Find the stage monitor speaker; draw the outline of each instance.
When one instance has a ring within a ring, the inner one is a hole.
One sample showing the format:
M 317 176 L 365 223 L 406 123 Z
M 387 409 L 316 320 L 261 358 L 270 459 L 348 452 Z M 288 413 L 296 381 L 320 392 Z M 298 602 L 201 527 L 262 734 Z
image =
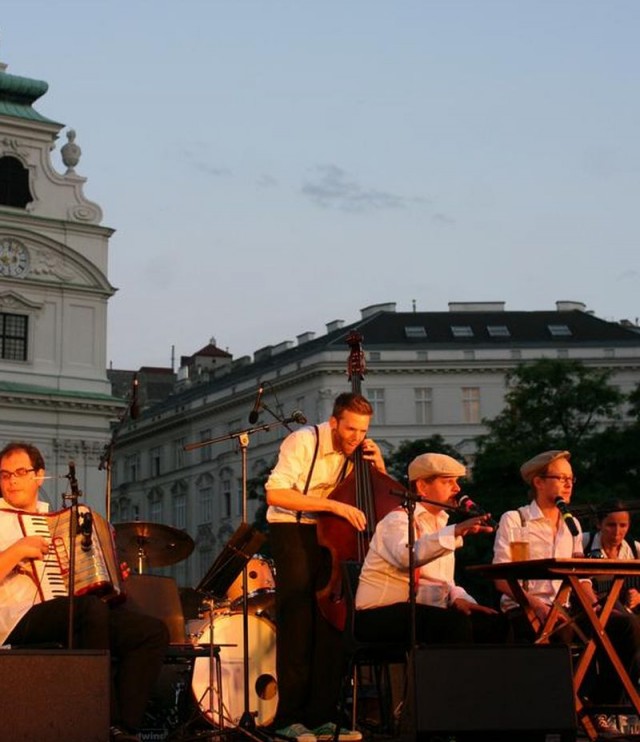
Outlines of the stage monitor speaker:
M 415 708 L 413 728 L 408 735 L 422 742 L 439 742 L 455 736 L 456 742 L 471 740 L 534 742 L 571 742 L 576 739 L 576 720 L 570 651 L 566 645 L 537 646 L 529 645 L 474 645 L 436 646 L 419 648 L 412 654 Z
M 0 651 L 0 715 L 5 729 L 0 738 L 17 742 L 109 742 L 110 689 L 110 665 L 108 652 L 87 650 L 29 650 L 8 649 Z

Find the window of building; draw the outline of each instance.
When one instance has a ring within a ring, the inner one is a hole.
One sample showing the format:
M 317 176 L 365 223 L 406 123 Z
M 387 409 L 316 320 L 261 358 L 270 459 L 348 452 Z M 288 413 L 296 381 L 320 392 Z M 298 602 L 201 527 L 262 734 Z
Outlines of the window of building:
M 186 487 L 178 485 L 174 488 L 172 500 L 172 525 L 179 529 L 186 530 L 188 526 L 187 521 L 187 496 Z
M 519 349 L 512 349 L 510 353 L 511 358 L 515 360 L 520 360 L 522 357 L 522 351 Z
M 369 361 L 374 361 L 372 362 L 380 361 L 381 359 L 381 352 L 377 351 L 372 351 L 368 353 Z
M 432 388 L 415 388 L 414 391 L 416 423 L 422 425 L 432 425 Z
M 204 445 L 200 450 L 200 462 L 207 462 L 212 460 L 212 445 Z M 210 427 L 201 431 L 199 435 L 200 442 L 208 441 L 212 439 L 212 432 Z
M 568 358 L 569 354 L 568 349 L 564 348 L 562 348 L 556 350 L 556 354 L 557 358 L 564 359 Z
M 460 326 L 452 325 L 451 328 L 452 335 L 457 338 L 466 338 L 475 336 L 473 330 L 471 326 Z
M 474 350 L 464 350 L 463 352 L 463 356 L 464 360 L 469 360 L 467 361 L 475 360 L 476 355 Z
M 550 324 L 547 326 L 550 333 L 553 337 L 571 337 L 572 333 L 569 327 L 565 324 Z
M 138 466 L 138 458 L 137 454 L 134 454 L 126 456 L 125 461 L 125 476 L 124 481 L 131 482 L 136 482 L 138 478 L 139 467 Z
M 378 425 L 385 424 L 386 420 L 385 399 L 384 389 L 380 388 L 368 388 L 365 395 L 373 407 L 373 422 Z
M 213 521 L 213 487 L 210 485 L 199 488 L 198 497 L 199 502 L 198 507 L 198 520 L 200 524 L 209 523 Z
M 416 338 L 425 339 L 427 336 L 427 332 L 425 326 L 405 326 L 405 336 L 408 338 Z
M 0 158 L 0 204 L 11 207 L 24 209 L 28 203 L 33 200 L 29 188 L 29 176 L 27 168 L 15 157 L 8 156 L 4 156 Z
M 614 358 L 615 356 L 615 349 L 613 348 L 605 348 L 604 351 L 604 357 L 607 358 Z
M 230 518 L 232 514 L 232 504 L 231 481 L 231 477 L 228 473 L 223 475 L 221 482 L 221 517 L 226 518 Z
M 487 325 L 487 331 L 490 337 L 510 337 L 510 332 L 509 328 L 505 325 Z
M 162 465 L 161 467 L 162 453 L 162 446 L 151 448 L 149 453 L 150 467 L 150 477 L 156 477 L 161 475 Z
M 163 523 L 163 505 L 162 490 L 153 490 L 149 496 L 149 521 L 155 523 Z
M 185 465 L 185 453 L 184 448 L 185 442 L 185 438 L 179 438 L 174 440 L 173 444 L 174 452 L 174 468 L 177 469 L 183 468 Z
M 429 358 L 428 351 L 422 350 L 417 350 L 416 353 L 416 360 L 423 362 L 425 362 L 429 360 Z
M 0 358 L 7 360 L 27 361 L 27 353 L 28 316 L 8 313 L 0 313 Z
M 462 387 L 462 402 L 463 422 L 469 424 L 475 424 L 480 423 L 481 419 L 480 410 L 480 387 Z

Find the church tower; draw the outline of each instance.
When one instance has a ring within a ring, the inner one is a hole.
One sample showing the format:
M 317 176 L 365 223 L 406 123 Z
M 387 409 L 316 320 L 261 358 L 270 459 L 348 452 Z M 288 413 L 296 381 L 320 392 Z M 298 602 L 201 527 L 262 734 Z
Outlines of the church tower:
M 43 452 L 51 480 L 44 482 L 43 493 L 57 511 L 62 505 L 61 494 L 69 487 L 63 478 L 73 460 L 84 502 L 104 514 L 106 476 L 100 463 L 110 438 L 110 424 L 122 406 L 112 395 L 106 372 L 107 303 L 115 291 L 107 277 L 109 240 L 114 230 L 102 225 L 101 207 L 85 198 L 82 190 L 86 179 L 75 173 L 81 154 L 74 130 L 68 130 L 60 154 L 66 170 L 62 175 L 53 168 L 50 155 L 64 126 L 39 114 L 32 106 L 48 90 L 47 82 L 11 75 L 0 63 L 0 447 L 12 439 L 34 442 Z

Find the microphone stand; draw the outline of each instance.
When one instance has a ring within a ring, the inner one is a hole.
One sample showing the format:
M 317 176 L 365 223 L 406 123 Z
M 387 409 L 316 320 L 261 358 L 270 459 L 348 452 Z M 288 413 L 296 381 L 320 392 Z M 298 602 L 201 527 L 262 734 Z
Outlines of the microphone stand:
M 106 470 L 105 497 L 105 516 L 108 523 L 111 519 L 111 501 L 112 479 L 112 463 L 113 451 L 118 434 L 124 425 L 129 420 L 135 420 L 138 416 L 138 395 L 137 391 L 138 387 L 137 373 L 133 375 L 132 389 L 127 406 L 120 415 L 116 424 L 113 428 L 111 436 L 103 450 L 98 467 L 99 471 Z
M 82 495 L 79 489 L 77 480 L 75 474 L 75 466 L 73 462 L 69 462 L 69 472 L 67 476 L 70 486 L 71 494 L 63 495 L 63 499 L 70 501 L 69 539 L 68 591 L 68 625 L 67 648 L 71 651 L 74 647 L 74 626 L 75 604 L 75 584 L 76 562 L 76 539 L 78 531 L 79 512 L 78 507 L 78 500 Z
M 241 455 L 242 511 L 242 521 L 247 522 L 247 452 L 250 436 L 258 432 L 267 431 L 282 426 L 290 430 L 289 423 L 298 422 L 295 415 L 288 418 L 277 418 L 277 422 L 261 424 L 213 438 L 183 446 L 183 450 L 189 451 L 220 442 L 236 439 L 240 447 Z M 256 718 L 258 711 L 250 711 L 249 688 L 249 661 L 248 650 L 249 644 L 248 617 L 247 564 L 243 566 L 242 595 L 243 637 L 243 672 L 244 710 L 237 726 L 237 730 L 254 740 L 260 742 L 260 737 L 256 736 Z M 219 693 L 223 692 L 220 687 Z

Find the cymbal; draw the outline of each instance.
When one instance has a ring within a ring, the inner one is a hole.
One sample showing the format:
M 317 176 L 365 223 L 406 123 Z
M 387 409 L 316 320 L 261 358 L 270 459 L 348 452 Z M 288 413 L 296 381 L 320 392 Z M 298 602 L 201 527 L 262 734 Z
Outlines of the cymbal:
M 135 521 L 114 524 L 116 535 L 116 544 L 122 558 L 131 564 L 136 564 L 141 555 L 148 566 L 159 567 L 171 565 L 181 561 L 189 556 L 193 550 L 195 545 L 193 539 L 184 531 L 165 525 L 156 523 Z

